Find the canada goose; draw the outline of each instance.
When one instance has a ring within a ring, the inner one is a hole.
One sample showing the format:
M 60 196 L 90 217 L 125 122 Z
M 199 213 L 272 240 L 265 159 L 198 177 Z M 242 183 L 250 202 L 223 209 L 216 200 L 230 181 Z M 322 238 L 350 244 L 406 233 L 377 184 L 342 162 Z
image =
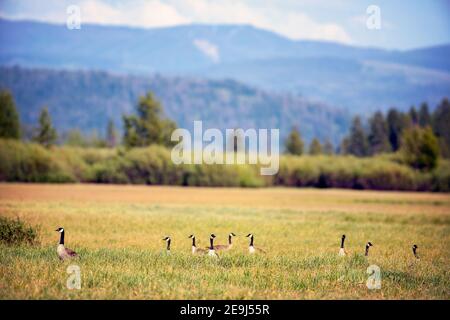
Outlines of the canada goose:
M 54 231 L 56 231 L 60 233 L 60 239 L 59 243 L 57 247 L 57 254 L 60 260 L 70 259 L 71 258 L 79 256 L 77 254 L 77 253 L 72 250 L 68 248 L 65 248 L 64 243 L 64 237 L 65 233 L 64 228 L 60 227 L 59 228 Z
M 341 244 L 339 252 L 339 256 L 345 256 L 347 253 L 345 249 L 344 248 L 344 243 L 346 236 L 344 235 L 346 234 L 342 235 Z
M 166 251 L 167 254 L 170 254 L 170 250 L 171 238 L 168 236 L 167 236 L 161 240 L 166 241 L 167 244 Z
M 231 249 L 233 245 L 232 242 L 232 237 L 236 236 L 236 234 L 232 233 L 230 233 L 228 237 L 228 244 L 226 245 L 216 245 L 214 246 L 215 250 L 222 250 L 227 251 Z
M 415 243 L 412 247 L 412 250 L 414 255 L 416 259 L 420 259 L 419 256 L 417 252 L 418 247 Z
M 365 249 L 365 256 L 368 256 L 369 252 L 369 248 L 374 245 L 369 241 L 370 242 L 367 242 Z
M 266 253 L 263 249 L 254 247 L 254 238 L 253 234 L 249 233 L 246 237 L 250 237 L 249 252 L 251 254 L 253 254 L 257 252 Z
M 210 237 L 210 245 L 208 253 L 209 256 L 213 257 L 218 258 L 218 256 L 216 252 L 215 251 L 213 241 L 214 243 L 214 238 L 217 237 L 213 234 L 211 234 Z
M 193 239 L 192 240 L 192 254 L 205 254 L 206 252 L 206 250 L 199 248 L 196 247 L 196 239 L 194 235 L 193 234 L 188 237 L 189 238 Z

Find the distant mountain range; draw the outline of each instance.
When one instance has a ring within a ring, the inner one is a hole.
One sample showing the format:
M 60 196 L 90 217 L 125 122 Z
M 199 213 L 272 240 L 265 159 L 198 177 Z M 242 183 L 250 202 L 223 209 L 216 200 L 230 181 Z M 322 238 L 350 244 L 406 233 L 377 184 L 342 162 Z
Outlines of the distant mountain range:
M 105 133 L 108 119 L 112 119 L 120 129 L 122 125 L 122 115 L 132 113 L 139 97 L 150 90 L 162 101 L 167 116 L 175 120 L 180 127 L 192 129 L 194 120 L 202 120 L 205 128 L 218 128 L 222 130 L 229 128 L 279 128 L 283 139 L 294 125 L 298 125 L 307 142 L 316 136 L 322 140 L 330 139 L 336 146 L 349 127 L 350 117 L 348 112 L 327 106 L 322 103 L 310 101 L 304 98 L 287 93 L 274 93 L 259 89 L 231 80 L 207 80 L 199 78 L 171 77 L 156 75 L 147 77 L 130 75 L 116 75 L 99 71 L 65 71 L 45 69 L 25 69 L 21 67 L 0 67 L 0 89 L 8 89 L 13 93 L 20 113 L 22 122 L 29 128 L 37 125 L 39 111 L 44 106 L 48 106 L 54 123 L 60 133 L 72 128 L 78 128 L 87 133 L 94 130 L 101 134 Z
M 357 47 L 328 42 L 312 41 L 293 41 L 271 32 L 244 25 L 192 25 L 164 28 L 144 29 L 112 26 L 82 25 L 81 30 L 68 30 L 66 26 L 34 22 L 0 20 L 0 64 L 10 66 L 15 65 L 61 69 L 103 70 L 115 73 L 149 76 L 155 73 L 172 76 L 195 77 L 218 79 L 229 78 L 267 90 L 293 94 L 324 102 L 333 107 L 344 108 L 353 113 L 363 113 L 392 106 L 404 108 L 427 100 L 432 107 L 445 96 L 450 96 L 450 45 L 404 51 Z
M 0 20 L 0 87 L 10 89 L 16 98 L 23 122 L 30 127 L 36 123 L 39 110 L 43 105 L 48 105 L 58 130 L 63 131 L 76 127 L 86 131 L 104 129 L 110 117 L 120 128 L 122 114 L 132 112 L 139 96 L 151 89 L 162 100 L 168 116 L 176 120 L 179 126 L 189 128 L 194 120 L 203 120 L 206 127 L 229 128 L 280 128 L 284 138 L 293 125 L 298 125 L 307 141 L 316 136 L 322 140 L 329 139 L 337 144 L 348 129 L 352 113 L 366 116 L 373 111 L 395 106 L 401 109 L 426 100 L 432 108 L 445 96 L 450 96 L 450 45 L 406 51 L 391 51 L 374 48 L 364 48 L 319 41 L 293 41 L 271 32 L 244 25 L 191 25 L 166 28 L 144 29 L 112 26 L 82 25 L 81 30 L 68 30 L 66 26 L 26 21 Z

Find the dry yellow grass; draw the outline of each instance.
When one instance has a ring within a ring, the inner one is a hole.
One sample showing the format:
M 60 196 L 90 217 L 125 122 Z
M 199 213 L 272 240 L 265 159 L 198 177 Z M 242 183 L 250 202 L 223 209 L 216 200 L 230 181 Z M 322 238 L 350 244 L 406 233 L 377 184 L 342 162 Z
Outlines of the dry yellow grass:
M 152 299 L 175 298 L 179 299 L 232 298 L 238 299 L 259 298 L 264 299 L 348 298 L 390 299 L 394 298 L 449 299 L 450 227 L 450 196 L 443 194 L 275 188 L 271 189 L 243 189 L 89 185 L 0 184 L 0 215 L 20 218 L 33 225 L 39 225 L 41 242 L 38 247 L 1 247 L 0 284 L 0 298 L 121 298 Z M 76 261 L 82 271 L 82 290 L 69 291 L 65 286 L 68 264 L 57 261 L 55 250 L 59 235 L 53 231 L 57 226 L 65 226 L 67 246 L 79 252 L 82 258 Z M 190 255 L 189 234 L 196 233 L 200 245 L 207 245 L 208 233 L 215 232 L 219 242 L 225 242 L 230 231 L 237 232 L 236 247 L 216 261 Z M 365 284 L 367 279 L 366 269 L 373 263 L 382 269 L 382 290 L 368 290 Z M 249 241 L 242 236 L 250 232 L 255 233 L 255 243 L 268 251 L 268 255 L 249 257 L 246 250 Z M 161 239 L 165 234 L 173 237 L 173 254 L 169 257 L 161 255 L 164 244 Z M 337 258 L 340 235 L 346 233 L 349 257 Z M 363 256 L 364 244 L 369 240 L 375 244 L 368 259 Z M 410 249 L 413 243 L 418 243 L 421 260 L 416 262 Z

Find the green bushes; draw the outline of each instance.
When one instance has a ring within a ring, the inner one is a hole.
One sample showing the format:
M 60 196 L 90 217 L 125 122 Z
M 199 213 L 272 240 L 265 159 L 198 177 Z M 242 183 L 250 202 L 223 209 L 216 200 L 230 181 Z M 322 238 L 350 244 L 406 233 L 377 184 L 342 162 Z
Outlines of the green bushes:
M 169 185 L 181 185 L 181 176 L 180 167 L 176 167 L 172 162 L 170 156 L 170 151 L 162 146 L 153 145 L 146 148 L 135 148 L 124 154 L 124 160 L 121 167 L 123 171 L 128 178 L 130 183 L 139 184 L 145 184 L 154 185 L 158 184 Z
M 415 170 L 403 163 L 401 156 L 395 154 L 364 158 L 349 156 L 281 156 L 278 175 L 272 176 L 261 176 L 257 165 L 174 165 L 170 158 L 170 149 L 156 145 L 144 148 L 122 149 L 107 149 L 64 147 L 54 147 L 47 149 L 35 144 L 0 139 L 0 181 L 37 182 L 83 182 L 158 185 L 202 186 L 245 187 L 260 187 L 278 185 L 297 187 L 342 188 L 388 190 L 409 190 L 450 192 L 450 161 L 441 159 L 435 169 L 429 172 Z
M 439 165 L 438 165 L 437 169 L 432 172 L 430 178 L 430 185 L 428 189 L 427 187 L 428 190 L 446 192 L 450 192 L 450 161 L 440 161 Z
M 284 157 L 281 159 L 280 170 L 274 181 L 275 185 L 281 185 L 303 187 L 336 188 L 370 189 L 381 190 L 418 190 L 417 179 L 418 173 L 406 166 L 381 158 L 376 157 L 368 158 L 358 158 L 351 156 L 304 156 L 302 157 Z
M 440 152 L 439 149 L 439 143 L 431 128 L 432 127 L 421 128 L 416 126 L 406 130 L 402 136 L 402 143 L 401 152 L 406 163 L 415 168 L 426 171 L 434 169 L 437 165 Z
M 35 244 L 37 240 L 37 231 L 30 226 L 26 225 L 25 223 L 18 219 L 15 220 L 0 216 L 0 242 L 10 245 L 13 244 Z
M 119 158 L 120 159 L 108 159 L 104 161 L 94 164 L 92 168 L 93 176 L 91 182 L 102 183 L 109 183 L 124 184 L 131 183 L 126 175 L 122 170 L 122 165 L 123 159 Z
M 182 185 L 188 186 L 233 187 L 261 187 L 265 185 L 265 183 L 262 178 L 258 173 L 258 167 L 253 167 L 245 165 L 190 165 L 188 166 L 184 166 L 183 173 L 183 181 Z
M 55 149 L 48 150 L 36 144 L 24 144 L 18 141 L 12 140 L 0 140 L 0 179 L 3 181 L 40 182 L 69 182 L 76 181 L 75 177 L 64 167 L 65 163 L 57 160 Z
M 417 188 L 416 174 L 409 167 L 398 165 L 400 164 L 389 163 L 374 159 L 374 162 L 365 163 L 360 169 L 360 175 L 357 180 L 357 185 L 363 189 L 388 190 L 416 190 Z

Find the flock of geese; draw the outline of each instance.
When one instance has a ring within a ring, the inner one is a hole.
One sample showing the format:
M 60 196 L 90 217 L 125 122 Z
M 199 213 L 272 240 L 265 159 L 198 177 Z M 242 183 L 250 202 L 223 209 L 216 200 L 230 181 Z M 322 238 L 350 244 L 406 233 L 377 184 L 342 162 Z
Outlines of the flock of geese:
M 196 239 L 195 235 L 191 234 L 188 238 L 192 239 L 192 255 L 206 255 L 218 258 L 218 255 L 216 251 L 228 251 L 233 247 L 232 238 L 237 235 L 233 232 L 228 235 L 228 244 L 224 245 L 220 244 L 218 245 L 214 245 L 214 240 L 216 237 L 215 233 L 210 235 L 210 246 L 203 248 L 198 248 L 196 245 Z M 253 254 L 257 252 L 266 253 L 263 249 L 254 246 L 254 236 L 250 232 L 246 237 L 250 238 L 249 248 L 248 249 L 250 254 Z M 170 254 L 170 250 L 171 238 L 167 236 L 161 240 L 167 241 L 166 252 Z
M 347 254 L 347 252 L 344 247 L 344 243 L 346 238 L 346 235 L 344 234 L 341 239 L 341 245 L 339 251 L 339 256 L 346 256 Z M 415 243 L 412 247 L 412 251 L 414 256 L 416 259 L 420 259 L 418 254 L 417 251 L 418 247 Z M 365 256 L 368 256 L 369 254 L 369 250 L 373 245 L 370 241 L 366 243 L 365 248 Z
M 207 255 L 215 258 L 219 257 L 216 251 L 227 251 L 233 248 L 232 238 L 236 236 L 235 232 L 228 235 L 228 244 L 224 245 L 214 245 L 215 234 L 211 234 L 209 239 L 210 243 L 209 247 L 199 248 L 196 245 L 196 236 L 192 234 L 187 238 L 192 239 L 192 255 Z M 54 231 L 60 232 L 60 240 L 57 249 L 57 254 L 60 260 L 64 260 L 79 256 L 76 252 L 64 246 L 64 238 L 65 232 L 64 228 L 60 227 Z M 266 253 L 266 251 L 260 248 L 254 246 L 254 235 L 250 233 L 246 236 L 250 239 L 248 250 L 249 254 L 262 253 Z M 346 256 L 347 252 L 345 249 L 344 244 L 346 237 L 344 233 L 341 239 L 341 245 L 339 249 L 339 256 Z M 167 236 L 161 239 L 166 242 L 166 253 L 170 255 L 171 245 L 171 238 Z M 365 250 L 365 256 L 369 256 L 369 250 L 373 245 L 370 241 L 366 243 Z M 420 259 L 417 251 L 418 247 L 415 243 L 412 247 L 413 254 L 416 259 Z
M 218 255 L 216 251 L 228 251 L 233 247 L 232 238 L 237 235 L 233 232 L 228 235 L 228 245 L 214 245 L 215 234 L 210 234 L 210 246 L 203 249 L 196 246 L 196 239 L 195 235 L 191 234 L 188 238 L 192 239 L 192 254 L 197 255 L 206 255 L 218 258 Z M 70 249 L 65 247 L 64 241 L 65 235 L 65 231 L 63 227 L 60 227 L 54 231 L 60 232 L 60 239 L 59 243 L 57 247 L 57 254 L 60 260 L 65 260 L 79 256 L 76 252 Z M 260 248 L 254 247 L 254 237 L 251 233 L 246 236 L 250 239 L 249 250 L 248 248 L 250 254 L 253 254 L 257 252 L 266 253 L 266 251 Z M 171 239 L 168 235 L 161 240 L 166 241 L 166 253 L 170 254 L 171 246 Z

